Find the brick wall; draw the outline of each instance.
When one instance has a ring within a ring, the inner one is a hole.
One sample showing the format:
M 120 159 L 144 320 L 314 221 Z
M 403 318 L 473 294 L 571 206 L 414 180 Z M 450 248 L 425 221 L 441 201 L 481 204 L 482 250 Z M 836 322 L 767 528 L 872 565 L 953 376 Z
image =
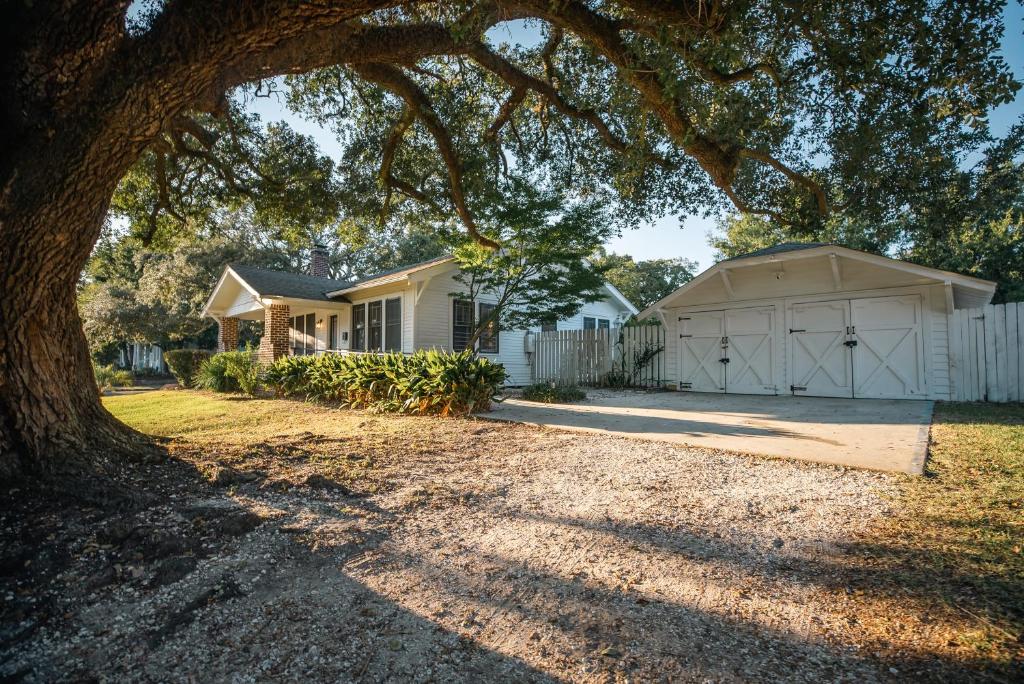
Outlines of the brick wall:
M 265 318 L 264 331 L 260 343 L 258 354 L 259 361 L 264 364 L 269 364 L 281 357 L 289 354 L 289 329 L 290 309 L 288 305 L 279 305 L 275 304 L 265 308 Z
M 225 351 L 236 351 L 238 347 L 238 319 L 233 317 L 224 317 L 218 319 L 218 331 L 217 350 L 222 352 Z

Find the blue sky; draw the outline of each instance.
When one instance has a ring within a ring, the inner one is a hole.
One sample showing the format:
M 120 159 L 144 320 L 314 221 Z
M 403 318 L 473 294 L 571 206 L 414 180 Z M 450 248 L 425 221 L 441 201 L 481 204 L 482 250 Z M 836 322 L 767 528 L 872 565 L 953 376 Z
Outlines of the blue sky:
M 707 242 L 707 235 L 715 228 L 715 220 L 698 217 L 665 217 L 623 232 L 621 236 L 610 241 L 606 245 L 609 250 L 632 255 L 636 259 L 683 257 L 697 261 L 701 269 L 711 266 L 713 252 Z M 324 152 L 336 158 L 340 157 L 341 147 L 331 132 L 288 111 L 282 100 L 272 96 L 251 101 L 249 108 L 259 114 L 265 122 L 285 119 L 295 130 L 314 137 Z M 1019 80 L 1024 80 L 1024 7 L 1015 0 L 1010 0 L 1004 12 L 1004 24 L 1006 29 L 1001 52 Z M 521 22 L 509 22 L 491 30 L 490 38 L 496 42 L 535 44 L 539 34 Z M 1016 101 L 993 110 L 991 117 L 992 131 L 1001 136 L 1024 112 L 1024 96 L 1018 96 Z

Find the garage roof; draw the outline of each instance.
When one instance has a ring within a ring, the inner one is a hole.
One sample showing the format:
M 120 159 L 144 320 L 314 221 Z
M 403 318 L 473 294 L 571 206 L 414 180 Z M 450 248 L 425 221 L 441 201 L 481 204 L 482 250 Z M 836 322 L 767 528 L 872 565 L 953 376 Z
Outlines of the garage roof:
M 676 290 L 638 314 L 643 319 L 657 314 L 660 309 L 686 305 L 685 298 L 686 294 L 716 276 L 720 276 L 728 288 L 731 273 L 753 266 L 819 257 L 829 259 L 834 263 L 833 272 L 840 278 L 837 266 L 840 258 L 903 272 L 927 282 L 949 285 L 955 304 L 955 308 L 972 308 L 984 305 L 990 301 L 996 286 L 994 282 L 925 266 L 828 243 L 811 242 L 807 243 L 787 242 L 734 257 L 719 262 Z M 737 299 L 758 299 L 749 297 Z

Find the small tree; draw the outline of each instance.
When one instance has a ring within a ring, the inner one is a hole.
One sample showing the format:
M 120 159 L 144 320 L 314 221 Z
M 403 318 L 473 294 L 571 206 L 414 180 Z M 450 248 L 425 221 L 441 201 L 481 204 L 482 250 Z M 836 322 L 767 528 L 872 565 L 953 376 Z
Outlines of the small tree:
M 521 179 L 512 179 L 510 191 L 486 210 L 487 233 L 502 245 L 495 251 L 475 242 L 466 242 L 456 247 L 453 253 L 461 271 L 452 278 L 463 287 L 451 296 L 470 302 L 475 313 L 482 298 L 494 306 L 486 316 L 474 317 L 474 328 L 466 349 L 473 349 L 483 334 L 501 329 L 522 329 L 576 315 L 584 303 L 602 298 L 604 282 L 602 270 L 586 260 L 613 233 L 601 204 L 595 201 L 568 202 L 558 193 L 540 190 Z

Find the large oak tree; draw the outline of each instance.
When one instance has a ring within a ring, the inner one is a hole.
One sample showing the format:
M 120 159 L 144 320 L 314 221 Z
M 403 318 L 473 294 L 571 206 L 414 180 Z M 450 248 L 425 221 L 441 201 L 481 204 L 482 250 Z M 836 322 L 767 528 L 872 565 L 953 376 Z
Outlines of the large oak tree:
M 383 196 L 382 215 L 395 200 L 456 216 L 468 233 L 485 245 L 494 242 L 476 226 L 475 209 L 487 201 L 488 183 L 509 168 L 584 195 L 606 192 L 619 198 L 623 217 L 708 210 L 720 201 L 797 226 L 812 226 L 838 211 L 874 220 L 898 210 L 936 155 L 953 158 L 987 136 L 986 111 L 1012 97 L 1017 87 L 997 51 L 1002 32 L 1000 1 L 900 0 L 830 3 L 788 0 L 536 0 L 418 3 L 378 0 L 165 0 L 139 13 L 125 0 L 8 0 L 1 18 L 0 193 L 0 477 L 28 475 L 59 481 L 97 481 L 140 448 L 138 440 L 106 413 L 98 401 L 75 302 L 75 283 L 99 235 L 118 181 L 144 157 L 157 176 L 181 156 L 204 160 L 230 183 L 232 170 L 216 157 L 219 139 L 206 123 L 231 116 L 231 94 L 247 85 L 290 74 L 299 99 L 317 102 L 322 115 L 348 121 L 353 165 Z M 488 40 L 488 29 L 508 20 L 528 20 L 545 38 L 536 47 L 506 48 Z

